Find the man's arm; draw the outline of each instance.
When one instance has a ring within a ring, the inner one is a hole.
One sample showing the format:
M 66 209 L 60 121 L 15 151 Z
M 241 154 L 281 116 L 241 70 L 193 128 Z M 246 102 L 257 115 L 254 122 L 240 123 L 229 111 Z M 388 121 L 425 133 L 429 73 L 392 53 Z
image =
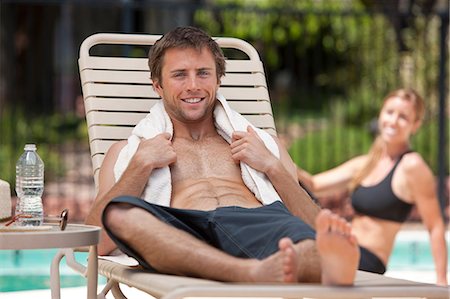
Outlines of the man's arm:
M 295 215 L 313 227 L 315 226 L 315 219 L 320 209 L 313 201 L 304 189 L 298 183 L 297 178 L 296 167 L 285 148 L 280 143 L 276 138 L 280 153 L 280 159 L 276 158 L 266 147 L 255 131 L 249 126 L 247 132 L 237 132 L 233 133 L 233 141 L 231 145 L 233 159 L 237 161 L 242 161 L 257 170 L 265 173 L 279 194 L 287 208 Z
M 113 169 L 122 148 L 126 145 L 126 141 L 122 141 L 113 145 L 106 155 L 100 170 L 99 177 L 99 187 L 98 194 L 86 219 L 86 223 L 103 227 L 101 219 L 103 211 L 109 202 L 116 197 L 126 195 L 139 197 L 142 193 L 151 173 L 154 169 L 163 167 L 175 162 L 176 156 L 170 141 L 170 134 L 164 133 L 150 139 L 141 141 L 135 154 L 131 159 L 126 169 L 119 180 L 115 182 Z M 117 247 L 108 236 L 104 230 L 102 230 L 98 251 L 100 255 L 108 254 Z
M 299 183 L 297 179 L 296 172 L 297 167 L 286 150 L 276 138 L 275 138 L 281 153 L 280 160 L 275 158 L 275 162 L 268 169 L 265 173 L 270 180 L 282 199 L 284 203 L 291 213 L 300 218 L 312 227 L 315 228 L 315 220 L 321 208 L 313 201 L 311 197 Z M 289 168 L 292 171 L 288 171 Z

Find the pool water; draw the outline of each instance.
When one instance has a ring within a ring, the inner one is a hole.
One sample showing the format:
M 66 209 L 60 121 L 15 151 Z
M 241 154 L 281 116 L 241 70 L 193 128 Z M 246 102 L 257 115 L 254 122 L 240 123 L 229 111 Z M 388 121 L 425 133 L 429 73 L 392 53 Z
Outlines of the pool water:
M 431 252 L 431 248 L 428 231 L 401 231 L 396 238 L 393 251 L 390 257 L 387 269 L 390 270 L 400 271 L 404 270 L 415 271 L 434 271 L 435 269 L 434 261 Z M 448 260 L 450 260 L 450 248 L 449 244 L 450 232 L 446 231 L 447 251 Z
M 57 251 L 56 249 L 49 249 L 45 250 L 27 250 L 23 251 L 7 250 L 0 250 L 0 292 L 16 291 L 38 289 L 46 289 L 50 288 L 50 266 L 53 258 Z M 434 263 L 431 253 L 428 234 L 424 231 L 402 231 L 397 236 L 394 249 L 389 261 L 387 269 L 391 271 L 434 271 Z M 61 287 L 73 287 L 86 285 L 86 279 L 79 274 L 68 267 L 65 262 L 65 258 L 63 258 L 60 265 Z M 78 251 L 75 255 L 76 260 L 86 265 L 88 253 Z M 99 283 L 103 284 L 107 282 L 104 277 L 99 276 Z M 450 236 L 447 233 L 447 241 Z
M 421 232 L 419 234 L 412 232 L 405 232 L 396 237 L 396 242 L 387 267 L 390 270 L 413 270 L 417 271 L 426 270 L 434 270 L 435 269 L 430 247 L 429 239 L 428 235 Z
M 57 249 L 47 249 L 43 250 L 0 250 L 0 292 L 16 291 L 38 289 L 50 289 L 50 266 L 54 256 L 57 252 Z M 73 287 L 86 285 L 86 279 L 77 272 L 68 267 L 63 257 L 60 264 L 61 287 Z M 76 252 L 75 257 L 77 261 L 85 265 L 87 264 L 87 259 L 88 253 L 84 252 Z M 104 277 L 99 277 L 99 283 L 105 283 Z

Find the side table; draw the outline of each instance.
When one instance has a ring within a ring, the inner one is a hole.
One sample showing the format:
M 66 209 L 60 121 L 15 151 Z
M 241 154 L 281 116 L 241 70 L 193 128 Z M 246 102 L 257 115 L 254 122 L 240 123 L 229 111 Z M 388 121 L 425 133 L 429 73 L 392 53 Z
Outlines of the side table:
M 59 265 L 63 256 L 66 256 L 67 261 L 67 265 L 87 277 L 87 298 L 96 298 L 97 294 L 97 277 L 98 273 L 97 250 L 97 245 L 99 241 L 101 227 L 78 224 L 68 224 L 65 230 L 61 231 L 58 225 L 48 224 L 43 224 L 51 226 L 50 230 L 34 231 L 16 231 L 0 230 L 0 249 L 4 250 L 9 249 L 38 249 L 61 248 L 52 261 L 51 270 L 51 289 L 52 299 L 60 299 L 60 284 Z M 89 246 L 89 255 L 87 268 L 74 261 L 73 248 Z

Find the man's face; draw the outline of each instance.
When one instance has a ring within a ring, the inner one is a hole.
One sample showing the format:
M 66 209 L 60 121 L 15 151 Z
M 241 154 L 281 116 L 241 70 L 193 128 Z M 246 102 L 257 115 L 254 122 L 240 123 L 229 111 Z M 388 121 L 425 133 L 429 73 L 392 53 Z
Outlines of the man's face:
M 196 123 L 211 117 L 216 98 L 216 92 L 220 84 L 217 79 L 215 61 L 210 51 L 206 47 L 200 51 L 190 48 L 173 48 L 167 50 L 164 55 L 161 76 L 161 81 L 154 81 L 154 88 L 164 101 L 166 110 L 170 117 L 183 123 Z

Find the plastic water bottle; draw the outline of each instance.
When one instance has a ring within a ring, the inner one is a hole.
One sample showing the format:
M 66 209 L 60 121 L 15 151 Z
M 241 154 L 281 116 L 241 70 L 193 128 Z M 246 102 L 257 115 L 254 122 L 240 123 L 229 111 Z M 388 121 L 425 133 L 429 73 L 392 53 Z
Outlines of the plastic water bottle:
M 38 226 L 42 224 L 43 220 L 43 212 L 42 197 L 44 186 L 44 163 L 37 153 L 35 144 L 26 144 L 24 150 L 25 150 L 17 162 L 16 167 L 16 191 L 18 198 L 18 202 L 16 206 L 15 214 L 24 216 L 26 217 L 19 217 L 17 224 L 23 226 Z

